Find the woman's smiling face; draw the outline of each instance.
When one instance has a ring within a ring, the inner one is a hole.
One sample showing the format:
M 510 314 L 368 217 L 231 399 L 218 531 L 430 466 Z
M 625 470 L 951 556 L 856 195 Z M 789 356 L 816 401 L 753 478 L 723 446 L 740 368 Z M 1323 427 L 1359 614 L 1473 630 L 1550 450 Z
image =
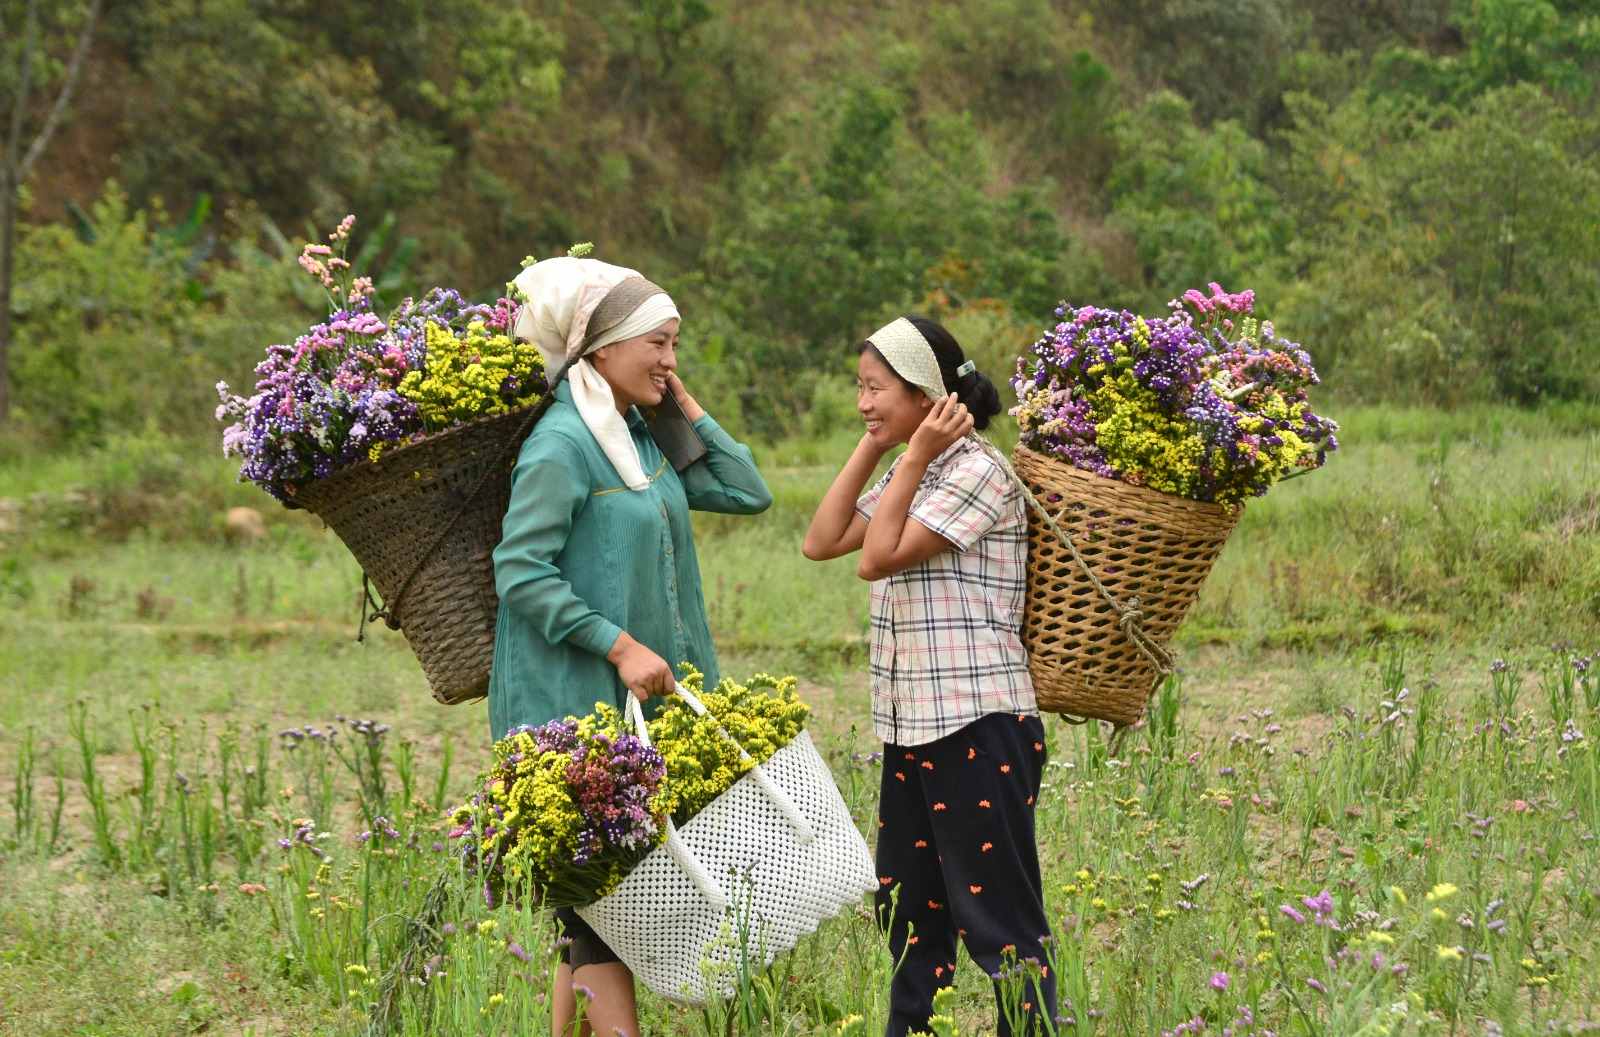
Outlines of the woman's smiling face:
M 610 385 L 620 411 L 625 412 L 629 406 L 651 407 L 660 404 L 667 390 L 668 376 L 676 370 L 676 353 L 680 321 L 674 318 L 641 336 L 616 342 L 595 351 L 590 358 L 596 368 Z
M 884 449 L 909 441 L 933 405 L 922 391 L 908 387 L 872 348 L 862 350 L 858 362 L 858 390 L 857 409 L 865 422 L 868 435 Z

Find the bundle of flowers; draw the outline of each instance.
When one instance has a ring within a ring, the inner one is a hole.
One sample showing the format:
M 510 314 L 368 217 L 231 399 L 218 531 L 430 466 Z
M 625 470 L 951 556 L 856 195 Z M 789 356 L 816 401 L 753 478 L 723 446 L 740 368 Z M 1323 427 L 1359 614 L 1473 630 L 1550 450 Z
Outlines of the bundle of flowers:
M 355 218 L 348 215 L 323 243 L 306 244 L 299 265 L 324 287 L 331 313 L 288 345 L 272 344 L 256 370 L 255 393 L 247 398 L 232 393 L 225 382 L 218 382 L 217 420 L 233 422 L 223 432 L 224 454 L 241 458 L 240 479 L 255 482 L 283 503 L 292 503 L 296 488 L 356 462 L 375 460 L 386 450 L 474 420 L 531 405 L 546 391 L 542 360 L 534 347 L 511 338 L 516 306 L 504 297 L 493 304 L 470 304 L 455 290 L 435 287 L 419 299 L 407 298 L 385 318 L 374 310 L 372 279 L 356 275 L 345 256 Z
M 728 678 L 701 698 L 709 713 L 698 717 L 681 699 L 669 698 L 649 725 L 650 748 L 628 731 L 620 711 L 601 703 L 591 715 L 515 729 L 493 746 L 495 764 L 483 775 L 478 792 L 453 813 L 452 838 L 461 840 L 463 860 L 482 874 L 487 899 L 531 886 L 549 907 L 589 904 L 609 894 L 638 862 L 664 838 L 667 817 L 683 825 L 749 770 L 792 741 L 802 729 L 808 709 L 795 695 L 795 679 L 760 674 L 741 685 Z M 692 671 L 683 683 L 698 694 L 703 678 Z M 719 724 L 734 740 L 718 734 Z M 742 759 L 739 744 L 751 755 Z
M 470 800 L 454 812 L 452 838 L 461 839 L 463 860 L 483 874 L 485 896 L 492 902 L 505 890 L 520 890 L 530 883 L 549 906 L 570 906 L 589 903 L 613 889 L 664 834 L 662 783 L 666 770 L 661 754 L 632 735 L 619 732 L 615 710 L 578 719 L 570 718 L 515 729 L 493 746 L 494 762 Z
M 804 727 L 809 708 L 795 695 L 796 678 L 756 674 L 741 685 L 727 677 L 710 693 L 702 693 L 703 676 L 691 669 L 682 683 L 699 697 L 708 714 L 696 715 L 681 698 L 671 697 L 648 726 L 651 741 L 664 757 L 667 769 L 664 805 L 676 825 L 682 825 L 729 788 L 755 764 L 764 762 L 794 739 Z M 722 736 L 719 726 L 732 738 Z M 740 755 L 741 745 L 749 756 Z
M 1055 312 L 1058 321 L 1019 360 L 1012 382 L 1020 403 L 1011 413 L 1019 420 L 1022 445 L 1092 473 L 1184 497 L 1235 507 L 1248 497 L 1262 495 L 1278 480 L 1320 467 L 1337 447 L 1337 424 L 1312 412 L 1307 389 L 1320 383 L 1309 355 L 1299 345 L 1278 336 L 1272 323 L 1254 315 L 1254 292 L 1229 293 L 1213 282 L 1209 296 L 1192 289 L 1170 303 L 1170 315 L 1148 319 L 1123 310 L 1061 305 Z

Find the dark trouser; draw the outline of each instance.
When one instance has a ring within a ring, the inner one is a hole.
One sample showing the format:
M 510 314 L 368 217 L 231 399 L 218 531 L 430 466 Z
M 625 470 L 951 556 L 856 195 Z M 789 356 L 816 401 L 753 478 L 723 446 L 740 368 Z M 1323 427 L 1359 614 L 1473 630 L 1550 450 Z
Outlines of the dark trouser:
M 1046 755 L 1042 720 L 1009 714 L 990 714 L 941 739 L 914 748 L 885 744 L 876 861 L 880 883 L 876 908 L 899 966 L 891 983 L 888 1037 L 927 1029 L 935 992 L 952 983 L 958 936 L 975 962 L 992 976 L 1004 970 L 1009 953 L 1015 960 L 1036 959 L 1044 968 L 1040 983 L 1029 985 L 1023 999 L 1032 1019 L 1025 1032 L 1045 1032 L 1037 1020 L 1055 1015 L 1055 983 L 1041 939 L 1048 935 L 1034 827 L 1034 808 Z M 1014 1032 L 1001 1012 L 996 1031 L 1004 1037 Z
M 589 925 L 571 908 L 557 908 L 554 915 L 561 924 L 559 948 L 559 960 L 575 969 L 589 965 L 621 962 L 619 957 L 606 945 Z

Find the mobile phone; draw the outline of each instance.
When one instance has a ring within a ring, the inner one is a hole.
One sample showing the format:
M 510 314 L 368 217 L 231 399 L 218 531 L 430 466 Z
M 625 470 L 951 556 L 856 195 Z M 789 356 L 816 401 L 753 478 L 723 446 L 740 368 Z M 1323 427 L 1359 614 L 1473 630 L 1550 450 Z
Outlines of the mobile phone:
M 661 403 L 651 409 L 646 418 L 650 432 L 663 454 L 679 473 L 707 454 L 707 449 L 704 442 L 685 415 L 672 392 L 668 390 L 663 395 Z

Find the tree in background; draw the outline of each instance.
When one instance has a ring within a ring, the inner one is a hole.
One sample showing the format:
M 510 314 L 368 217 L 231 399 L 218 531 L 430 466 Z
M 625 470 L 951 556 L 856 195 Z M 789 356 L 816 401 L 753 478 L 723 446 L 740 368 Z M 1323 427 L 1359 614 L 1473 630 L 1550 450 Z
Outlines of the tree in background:
M 14 274 L 16 224 L 22 188 L 70 106 L 95 29 L 103 0 L 91 0 L 86 9 L 75 3 L 46 11 L 41 18 L 38 0 L 29 0 L 20 12 L 16 3 L 0 3 L 0 103 L 0 112 L 5 115 L 4 152 L 0 159 L 0 425 L 9 418 L 12 290 Z M 54 94 L 40 115 L 37 99 Z M 70 56 L 63 61 L 60 57 L 70 40 Z

